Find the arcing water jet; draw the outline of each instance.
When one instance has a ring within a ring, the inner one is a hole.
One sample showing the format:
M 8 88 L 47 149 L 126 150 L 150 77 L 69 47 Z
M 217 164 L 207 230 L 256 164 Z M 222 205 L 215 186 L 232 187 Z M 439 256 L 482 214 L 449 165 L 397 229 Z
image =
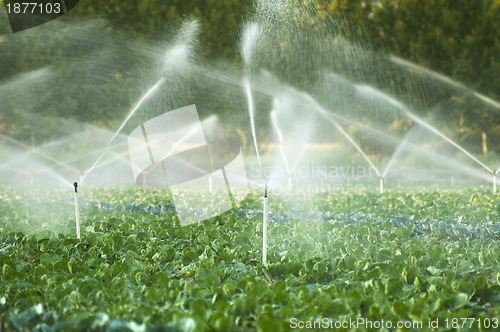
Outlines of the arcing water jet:
M 283 143 L 284 145 L 284 140 L 282 132 L 278 124 L 276 117 L 276 112 L 274 109 L 271 113 L 271 120 L 273 127 L 276 132 L 280 146 L 279 147 L 280 152 L 283 162 L 284 163 L 287 175 L 288 186 L 288 190 L 291 190 L 292 184 L 291 180 L 289 163 L 285 153 Z
M 141 98 L 134 108 L 131 111 L 127 117 L 122 124 L 109 141 L 106 146 L 107 147 L 101 155 L 89 169 L 85 173 L 82 177 L 80 184 L 84 182 L 89 173 L 91 173 L 99 163 L 109 150 L 109 147 L 111 144 L 120 133 L 125 126 L 132 117 L 146 100 L 165 82 L 164 77 L 155 83 Z
M 496 172 L 475 157 L 469 152 L 461 146 L 445 135 L 440 131 L 422 119 L 411 112 L 407 107 L 397 100 L 390 96 L 370 86 L 363 86 L 357 85 L 355 86 L 359 93 L 374 98 L 382 100 L 387 103 L 394 106 L 401 111 L 412 120 L 437 135 L 459 150 L 467 156 L 472 160 L 485 169 L 495 177 Z M 494 192 L 496 192 L 496 183 L 494 186 Z

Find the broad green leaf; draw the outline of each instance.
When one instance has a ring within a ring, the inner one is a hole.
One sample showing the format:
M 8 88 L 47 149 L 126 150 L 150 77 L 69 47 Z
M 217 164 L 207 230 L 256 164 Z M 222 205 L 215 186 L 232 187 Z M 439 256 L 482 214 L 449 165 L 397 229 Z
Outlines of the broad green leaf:
M 41 304 L 37 304 L 29 309 L 22 313 L 17 315 L 11 316 L 11 320 L 15 327 L 19 329 L 28 325 L 36 322 L 42 318 L 42 315 L 46 312 Z

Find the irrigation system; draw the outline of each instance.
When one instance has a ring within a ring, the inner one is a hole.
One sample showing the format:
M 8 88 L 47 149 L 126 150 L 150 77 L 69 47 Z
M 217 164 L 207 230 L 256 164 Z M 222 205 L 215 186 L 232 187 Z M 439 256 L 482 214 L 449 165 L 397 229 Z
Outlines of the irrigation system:
M 266 184 L 263 199 L 263 263 L 267 263 L 267 222 L 268 212 L 267 208 L 268 200 L 268 188 Z
M 74 197 L 75 207 L 75 211 L 76 229 L 77 237 L 79 240 L 81 236 L 80 229 L 80 217 L 79 208 L 78 189 L 78 183 L 76 182 L 74 182 Z
M 366 82 L 357 78 L 357 73 L 352 73 L 352 58 L 343 63 L 339 62 L 339 67 L 345 65 L 344 71 L 334 72 L 332 80 L 337 80 L 335 90 L 329 82 L 316 77 L 310 81 L 318 81 L 318 85 L 310 89 L 300 76 L 322 71 L 326 72 L 333 71 L 337 65 L 335 55 L 350 53 L 346 51 L 357 50 L 337 40 L 330 43 L 331 50 L 325 46 L 326 40 L 319 38 L 313 43 L 308 42 L 315 37 L 311 31 L 301 31 L 300 24 L 296 27 L 298 34 L 293 30 L 282 32 L 283 22 L 268 22 L 267 11 L 262 18 L 256 17 L 256 22 L 247 25 L 242 34 L 240 51 L 243 61 L 239 68 L 230 68 L 226 71 L 215 67 L 204 67 L 191 62 L 192 55 L 189 49 L 197 38 L 194 32 L 196 24 L 187 24 L 181 34 L 182 38 L 177 41 L 166 55 L 160 56 L 164 66 L 153 73 L 138 92 L 140 97 L 130 110 L 119 127 L 105 144 L 101 144 L 102 150 L 92 150 L 90 167 L 84 172 L 59 159 L 59 151 L 52 156 L 42 153 L 41 147 L 37 149 L 0 133 L 0 140 L 8 142 L 9 151 L 21 150 L 26 151 L 27 156 L 24 161 L 31 160 L 33 156 L 41 157 L 38 161 L 49 162 L 54 167 L 72 173 L 71 178 L 80 176 L 79 182 L 73 182 L 76 230 L 77 238 L 81 238 L 80 217 L 79 188 L 87 183 L 90 174 L 103 164 L 103 158 L 110 150 L 116 148 L 111 145 L 138 112 L 144 117 L 172 109 L 172 105 L 182 104 L 196 93 L 192 91 L 185 93 L 187 89 L 206 91 L 215 94 L 200 100 L 222 100 L 230 111 L 247 108 L 248 114 L 241 114 L 241 118 L 249 122 L 243 126 L 245 133 L 241 135 L 250 138 L 248 146 L 254 149 L 256 154 L 251 156 L 257 161 L 259 174 L 254 179 L 261 178 L 252 183 L 260 192 L 264 188 L 263 200 L 262 233 L 263 238 L 262 249 L 262 261 L 267 264 L 268 220 L 268 185 L 272 187 L 274 196 L 278 190 L 272 177 L 268 177 L 262 166 L 271 159 L 265 151 L 258 151 L 264 142 L 258 139 L 264 124 L 273 132 L 267 136 L 278 138 L 278 151 L 284 163 L 288 191 L 292 189 L 292 168 L 299 164 L 293 158 L 299 159 L 309 141 L 307 135 L 300 136 L 299 130 L 302 118 L 291 120 L 297 122 L 289 126 L 282 120 L 291 118 L 289 109 L 299 109 L 301 115 L 319 118 L 317 128 L 307 128 L 314 133 L 320 126 L 324 130 L 318 142 L 330 142 L 336 139 L 349 148 L 348 157 L 355 157 L 370 173 L 370 184 L 376 188 L 378 178 L 378 190 L 381 195 L 390 185 L 388 172 L 403 149 L 407 149 L 411 152 L 419 152 L 406 138 L 400 139 L 391 129 L 384 133 L 382 128 L 388 129 L 387 121 L 383 123 L 384 127 L 372 119 L 357 122 L 352 114 L 356 108 L 367 107 L 361 111 L 371 111 L 384 120 L 392 116 L 386 110 L 397 109 L 398 117 L 403 117 L 413 125 L 417 125 L 432 136 L 454 147 L 451 158 L 456 163 L 451 166 L 459 165 L 462 161 L 454 155 L 466 155 L 473 167 L 463 162 L 463 169 L 475 168 L 473 175 L 489 184 L 492 177 L 493 193 L 497 193 L 497 175 L 500 170 L 480 160 L 458 143 L 458 138 L 452 135 L 444 135 L 445 131 L 433 122 L 419 116 L 415 105 L 402 102 L 399 94 L 394 97 L 388 91 L 394 91 L 387 87 L 378 87 L 358 82 Z M 500 109 L 500 104 L 492 99 L 470 89 L 442 75 L 395 57 L 386 56 L 384 60 L 396 67 L 403 67 L 409 70 L 419 72 L 433 80 L 452 87 L 458 92 L 481 101 L 483 105 L 488 105 L 496 110 Z M 360 131 L 364 134 L 368 131 L 380 141 L 392 139 L 400 143 L 395 150 L 389 152 L 371 151 L 363 145 L 362 135 L 356 136 Z M 365 69 L 371 76 L 382 75 L 383 71 L 376 72 L 377 68 L 370 62 L 365 63 L 368 53 L 363 51 L 359 59 L 359 70 Z M 11 85 L 19 85 L 51 76 L 47 69 L 34 76 L 22 76 L 21 81 L 15 80 Z M 185 73 L 181 70 L 172 74 L 180 63 L 188 63 L 187 68 L 194 73 L 190 80 L 183 81 L 181 77 Z M 304 45 L 309 45 L 312 49 L 306 50 L 312 55 L 303 66 L 300 58 L 296 54 Z M 207 178 L 207 191 L 211 193 L 216 191 L 217 177 L 211 173 Z M 62 172 L 54 172 L 55 178 L 65 184 L 65 191 L 71 186 L 71 182 L 64 178 Z M 391 158 L 383 171 L 376 166 L 378 157 L 382 158 Z M 16 169 L 8 161 L 0 165 L 0 169 Z M 387 81 L 389 86 L 395 78 L 382 76 L 378 81 Z M 173 149 L 182 144 L 186 144 L 185 139 L 172 143 Z M 210 88 L 218 84 L 223 87 L 214 93 Z M 21 169 L 18 173 L 31 174 L 32 169 Z M 274 54 L 266 48 L 280 45 Z M 437 153 L 428 152 L 427 159 L 434 159 Z M 229 189 L 229 180 L 224 170 L 224 178 Z M 149 140 L 146 149 L 151 154 L 152 149 Z M 286 156 L 285 145 L 293 146 L 288 148 L 290 156 Z M 71 150 L 72 146 L 68 144 L 63 150 Z M 272 32 L 283 33 L 276 38 Z M 286 38 L 291 39 L 286 43 L 279 43 Z M 231 89 L 238 92 L 233 94 L 226 91 Z M 217 106 L 213 109 L 207 108 L 217 114 Z M 161 126 L 157 126 L 158 132 L 165 129 Z M 285 62 L 284 69 L 272 67 L 278 67 Z M 145 142 L 152 138 L 144 135 Z M 346 47 L 341 53 L 336 49 Z M 278 105 L 268 106 L 278 100 Z M 173 120 L 174 125 L 183 125 Z M 331 132 L 335 132 L 336 137 L 332 138 Z M 228 93 L 229 98 L 219 92 Z M 270 60 L 273 55 L 278 58 Z M 268 166 L 276 167 L 276 163 Z M 380 103 L 384 106 L 377 108 Z M 314 90 L 318 87 L 320 92 Z M 147 131 L 142 127 L 143 133 Z M 331 60 L 328 65 L 326 60 Z M 322 59 L 329 56 L 332 58 Z

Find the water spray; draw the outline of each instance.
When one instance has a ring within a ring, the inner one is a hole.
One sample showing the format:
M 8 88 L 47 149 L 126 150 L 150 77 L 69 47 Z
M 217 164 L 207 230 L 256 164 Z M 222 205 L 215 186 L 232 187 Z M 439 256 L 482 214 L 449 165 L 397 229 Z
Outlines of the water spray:
M 254 113 L 254 103 L 252 95 L 251 87 L 250 82 L 246 77 L 244 81 L 245 90 L 247 94 L 248 102 L 248 108 L 249 112 L 252 135 L 258 163 L 260 171 L 260 175 L 262 183 L 266 183 L 264 181 L 262 165 L 258 148 L 257 140 L 256 135 Z M 264 201 L 263 212 L 263 263 L 265 264 L 267 261 L 267 185 L 265 185 Z
M 471 94 L 475 97 L 490 105 L 500 109 L 500 103 L 497 101 L 487 97 L 469 88 L 463 84 L 455 81 L 449 77 L 438 73 L 413 63 L 391 55 L 390 60 L 395 63 L 402 66 L 419 71 L 444 83 L 455 87 Z
M 287 179 L 288 190 L 292 190 L 292 183 L 290 173 L 290 169 L 284 148 L 284 140 L 282 132 L 279 126 L 276 118 L 277 114 L 275 110 L 271 111 L 271 116 L 272 124 L 278 137 L 279 143 L 279 150 L 286 169 Z
M 263 185 L 265 183 L 263 175 L 263 171 L 260 156 L 256 134 L 255 117 L 255 107 L 250 79 L 251 75 L 252 59 L 252 54 L 254 50 L 256 42 L 260 34 L 259 25 L 253 24 L 245 29 L 243 36 L 240 50 L 245 64 L 245 70 L 247 74 L 244 76 L 243 83 L 243 87 L 247 97 L 249 117 L 252 136 L 255 150 L 260 171 L 260 176 Z M 265 186 L 263 213 L 263 263 L 266 263 L 267 259 L 267 184 Z
M 403 104 L 399 101 L 388 95 L 370 86 L 360 85 L 355 85 L 355 87 L 358 91 L 364 95 L 373 97 L 382 100 L 395 107 L 401 111 L 412 120 L 424 127 L 443 139 L 466 155 L 472 160 L 481 166 L 485 169 L 490 173 L 494 174 L 495 172 L 490 168 L 475 157 L 469 152 L 455 142 L 433 126 L 429 124 L 419 117 L 415 115 Z
M 111 147 L 111 144 L 120 133 L 125 126 L 135 113 L 139 110 L 141 106 L 165 81 L 165 78 L 161 78 L 143 95 L 139 101 L 130 112 L 126 119 L 124 121 L 119 128 L 114 134 L 106 145 L 104 151 L 91 167 L 89 168 L 81 178 L 80 183 L 82 183 L 86 178 L 97 166 L 103 158 L 107 153 Z
M 61 167 L 66 169 L 79 175 L 80 171 L 70 166 L 65 163 L 58 160 L 58 159 L 54 158 L 49 155 L 39 151 L 41 149 L 36 149 L 29 146 L 4 134 L 0 134 L 0 139 L 5 140 L 14 144 L 22 148 L 28 152 L 38 156 Z
M 263 264 L 267 263 L 267 203 L 268 191 L 268 187 L 266 184 L 264 193 L 263 212 Z
M 342 127 L 327 110 L 326 110 L 313 98 L 310 95 L 306 94 L 306 96 L 313 104 L 318 112 L 328 121 L 333 124 L 336 128 L 351 144 L 360 154 L 375 172 L 377 176 L 381 179 L 381 194 L 383 189 L 383 179 L 382 181 L 383 176 L 378 169 L 373 163 L 363 150 L 354 140 Z
M 77 238 L 80 239 L 80 220 L 79 209 L 78 190 L 78 183 L 76 182 L 74 182 L 74 186 L 75 198 L 75 206 L 76 224 Z

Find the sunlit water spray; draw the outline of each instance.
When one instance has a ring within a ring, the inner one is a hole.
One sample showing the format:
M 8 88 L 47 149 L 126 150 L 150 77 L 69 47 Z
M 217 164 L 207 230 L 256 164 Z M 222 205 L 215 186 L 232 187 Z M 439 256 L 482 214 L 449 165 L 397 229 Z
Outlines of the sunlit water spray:
M 444 83 L 459 89 L 467 92 L 486 103 L 500 110 L 500 103 L 471 89 L 464 85 L 451 79 L 451 78 L 420 66 L 413 63 L 391 55 L 390 60 L 395 63 L 402 66 L 416 70 L 423 73 Z
M 114 134 L 106 145 L 106 149 L 89 169 L 85 172 L 80 181 L 80 186 L 84 182 L 89 173 L 91 173 L 96 167 L 109 150 L 110 145 L 121 132 L 125 126 L 133 116 L 140 108 L 145 101 L 165 82 L 164 77 L 155 83 L 141 98 L 123 122 L 119 128 Z
M 500 167 L 494 172 L 493 177 L 493 193 L 497 193 L 497 189 L 496 176 L 500 170 Z
M 195 39 L 195 35 L 199 28 L 199 23 L 196 21 L 186 21 L 179 31 L 176 42 L 165 54 L 159 57 L 158 74 L 162 77 L 155 82 L 139 100 L 129 113 L 121 125 L 106 145 L 106 149 L 90 168 L 84 173 L 80 182 L 80 186 L 84 182 L 88 174 L 92 172 L 109 150 L 110 145 L 121 132 L 128 122 L 141 107 L 158 89 L 161 85 L 165 83 L 167 76 L 177 70 L 182 70 L 187 68 L 192 54 L 192 45 Z
M 247 77 L 244 80 L 244 86 L 245 92 L 247 96 L 249 116 L 252 135 L 254 146 L 260 171 L 260 175 L 263 185 L 265 182 L 263 176 L 263 172 L 261 160 L 258 145 L 256 133 L 255 118 L 255 110 L 254 103 L 251 86 L 250 82 Z
M 477 98 L 487 104 L 497 109 L 500 109 L 500 104 L 499 102 L 488 97 L 475 91 L 461 83 L 457 82 L 449 77 L 418 65 L 413 63 L 394 56 L 389 59 L 393 62 L 404 67 L 416 70 L 453 87 L 466 92 Z M 493 176 L 493 192 L 496 193 L 497 192 L 496 183 L 496 177 L 497 171 L 494 172 L 476 159 L 472 157 L 472 159 L 490 172 Z M 461 148 L 457 147 L 463 152 L 470 157 L 472 156 L 467 152 Z M 451 143 L 455 146 L 457 145 Z
M 44 160 L 52 163 L 60 167 L 70 171 L 75 175 L 79 175 L 80 171 L 40 151 L 25 144 L 6 135 L 0 134 L 0 139 L 7 141 L 25 150 L 27 152 L 24 154 L 30 154 L 35 155 L 40 157 Z M 53 167 L 43 166 L 39 165 L 41 166 L 37 169 L 37 173 L 42 173 L 45 171 L 49 171 L 50 176 L 56 179 L 65 185 L 71 186 L 71 182 L 66 179 L 53 170 Z M 9 167 L 9 164 L 15 160 L 11 158 L 11 160 L 6 163 L 0 165 L 0 170 Z M 16 166 L 13 170 L 19 171 Z
M 286 170 L 288 185 L 288 189 L 290 190 L 292 186 L 291 182 L 290 169 L 289 163 L 284 148 L 284 139 L 282 131 L 278 124 L 276 109 L 271 112 L 271 119 L 272 125 L 277 136 L 279 144 L 279 150 Z
M 266 83 L 252 86 L 252 89 L 264 95 L 274 98 L 285 98 L 305 109 L 314 109 L 319 113 L 337 128 L 339 128 L 340 133 L 350 142 L 374 171 L 379 178 L 380 184 L 380 189 L 383 189 L 383 181 L 390 170 L 393 166 L 396 158 L 392 157 L 382 173 L 373 163 L 362 149 L 344 129 L 340 123 L 349 123 L 353 125 L 367 130 L 375 134 L 379 137 L 392 142 L 397 148 L 395 154 L 399 154 L 406 148 L 413 150 L 418 148 L 407 142 L 403 142 L 399 139 L 375 128 L 363 124 L 344 117 L 330 110 L 327 110 L 316 101 L 309 95 L 304 99 L 305 93 L 299 91 L 282 85 L 277 81 L 267 77 Z M 204 73 L 209 77 L 217 80 L 223 83 L 238 86 L 238 82 L 237 78 L 230 75 L 231 74 L 215 71 Z M 407 115 L 420 125 L 426 122 L 412 114 Z M 393 98 L 392 105 L 401 109 L 405 106 Z M 475 177 L 483 179 L 486 178 L 471 169 L 467 169 L 468 173 L 473 173 Z M 456 168 L 463 167 L 463 165 L 456 163 L 449 160 L 448 164 L 455 165 Z M 361 93 L 360 88 L 365 86 L 352 86 Z M 487 169 L 489 173 L 493 174 L 489 167 Z M 473 156 L 469 154 L 475 160 L 480 161 Z M 426 125 L 422 126 L 429 129 Z M 317 105 L 312 108 L 311 105 Z M 272 84 L 268 83 L 272 80 Z
M 241 52 L 244 63 L 246 66 L 251 67 L 252 63 L 252 57 L 256 47 L 257 42 L 260 37 L 261 33 L 260 29 L 258 25 L 253 23 L 246 26 L 244 31 L 242 40 L 241 45 Z
M 385 177 L 394 164 L 397 158 L 405 148 L 407 143 L 406 144 L 406 139 L 407 138 L 403 139 L 397 147 L 391 158 L 387 164 L 382 174 L 382 177 Z
M 462 147 L 427 122 L 410 112 L 408 108 L 400 102 L 384 93 L 373 88 L 369 86 L 359 86 L 359 85 L 355 87 L 361 94 L 370 97 L 380 100 L 382 100 L 394 106 L 400 110 L 411 119 L 432 132 L 439 136 L 469 157 L 472 160 L 484 168 L 489 172 L 493 174 L 495 172 L 487 166 Z
M 255 107 L 250 78 L 250 74 L 252 66 L 252 56 L 255 50 L 257 42 L 260 36 L 260 30 L 258 24 L 250 24 L 244 29 L 241 45 L 241 53 L 247 74 L 245 76 L 243 80 L 243 86 L 247 99 L 251 130 L 255 150 L 260 171 L 260 175 L 263 185 L 265 182 L 263 176 L 263 172 L 259 149 L 257 140 L 255 120 Z
M 459 150 L 476 163 L 485 169 L 491 174 L 493 175 L 493 189 L 496 193 L 496 172 L 475 157 L 461 146 L 445 135 L 439 130 L 411 112 L 407 107 L 397 100 L 390 96 L 370 86 L 363 85 L 356 85 L 355 87 L 360 94 L 376 99 L 381 100 L 395 107 L 401 111 L 412 120 L 414 121 L 423 127 L 429 130 Z
M 256 136 L 255 119 L 255 107 L 250 80 L 250 75 L 252 64 L 252 54 L 255 49 L 257 41 L 260 35 L 260 30 L 257 24 L 250 24 L 244 31 L 241 46 L 241 52 L 247 74 L 243 80 L 243 86 L 247 97 L 249 117 L 250 117 L 250 123 L 254 146 L 256 152 L 257 160 L 259 167 L 262 184 L 265 188 L 263 202 L 263 262 L 267 263 L 267 187 L 263 175 L 263 170 Z
M 65 163 L 58 160 L 42 152 L 23 143 L 8 136 L 1 134 L 0 135 L 0 139 L 2 139 L 10 142 L 22 148 L 28 152 L 26 153 L 30 153 L 38 156 L 59 166 L 77 174 L 81 173 L 80 172 L 80 171 L 70 166 Z
M 306 93 L 302 93 L 306 98 L 314 107 L 315 110 L 320 114 L 328 121 L 334 125 L 339 131 L 349 142 L 360 154 L 373 170 L 374 170 L 378 177 L 382 176 L 377 167 L 373 163 L 363 150 L 354 140 L 342 127 L 335 119 L 334 116 L 320 105 L 313 97 Z
M 12 97 L 12 93 L 23 91 L 32 88 L 36 89 L 36 85 L 42 83 L 49 81 L 54 75 L 49 68 L 42 68 L 40 69 L 31 71 L 31 72 L 20 74 L 6 81 L 0 83 L 0 92 L 7 97 L 5 98 Z M 1 101 L 2 96 L 0 96 Z
M 379 178 L 381 183 L 381 190 L 383 190 L 382 179 L 383 177 L 378 168 L 373 163 L 364 151 L 344 129 L 337 120 L 348 122 L 367 129 L 367 130 L 374 131 L 387 138 L 394 140 L 395 138 L 374 128 L 368 127 L 345 118 L 333 112 L 328 111 L 324 108 L 310 95 L 292 88 L 282 86 L 277 82 L 273 82 L 277 85 L 269 85 L 267 84 L 251 87 L 249 83 L 245 86 L 250 92 L 250 97 L 252 88 L 261 93 L 270 97 L 277 98 L 286 98 L 292 101 L 294 104 L 299 105 L 305 109 L 314 110 L 329 122 L 334 125 L 353 147 L 359 152 L 362 157 L 375 172 Z M 206 73 L 206 75 L 223 83 L 234 85 L 238 84 L 236 79 L 226 73 L 214 71 L 216 72 Z M 251 97 L 251 108 L 249 108 L 250 114 L 253 114 L 253 100 Z M 254 122 L 252 121 L 252 128 L 255 128 Z M 255 144 L 257 140 L 255 138 L 254 143 Z M 285 90 L 286 94 L 282 94 Z M 252 115 L 250 120 L 253 120 Z

